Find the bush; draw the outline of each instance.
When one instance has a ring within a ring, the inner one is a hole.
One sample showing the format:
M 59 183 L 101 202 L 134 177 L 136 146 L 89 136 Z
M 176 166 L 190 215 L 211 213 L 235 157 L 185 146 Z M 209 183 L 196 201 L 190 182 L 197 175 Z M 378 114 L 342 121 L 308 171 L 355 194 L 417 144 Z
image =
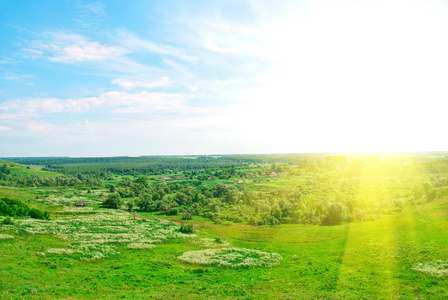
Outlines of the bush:
M 193 216 L 190 212 L 186 211 L 182 214 L 182 220 L 191 220 Z
M 206 271 L 204 269 L 200 268 L 196 269 L 195 269 L 191 272 L 196 273 L 203 273 Z
M 43 213 L 40 211 L 36 209 L 30 209 L 29 212 L 29 216 L 32 218 L 39 219 L 43 219 Z
M 430 188 L 426 194 L 426 202 L 432 202 L 435 198 L 436 200 L 437 194 L 437 190 L 432 188 L 431 189 Z
M 331 204 L 330 209 L 329 207 L 328 215 L 325 220 L 325 223 L 334 225 L 339 224 L 347 219 L 348 213 L 348 209 L 343 203 L 337 202 Z
M 13 223 L 12 218 L 8 216 L 2 221 L 2 223 L 0 224 L 5 225 L 12 225 Z
M 180 232 L 183 233 L 193 233 L 194 231 L 194 225 L 191 223 L 185 223 L 187 224 L 182 224 L 180 228 Z
M 177 208 L 171 208 L 168 213 L 170 215 L 178 215 L 179 213 L 179 209 Z
M 134 207 L 134 203 L 133 201 L 129 201 L 127 202 L 126 203 L 126 207 L 129 212 L 133 212 L 132 211 Z

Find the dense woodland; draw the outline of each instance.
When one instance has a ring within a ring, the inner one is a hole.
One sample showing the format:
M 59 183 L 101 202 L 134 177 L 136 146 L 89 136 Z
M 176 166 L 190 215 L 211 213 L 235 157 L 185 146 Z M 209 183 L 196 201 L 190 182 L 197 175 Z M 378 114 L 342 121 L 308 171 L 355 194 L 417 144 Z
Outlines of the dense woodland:
M 104 205 L 113 208 L 125 208 L 131 211 L 153 212 L 170 215 L 180 215 L 186 220 L 199 216 L 210 219 L 217 223 L 230 222 L 257 225 L 273 225 L 285 223 L 320 224 L 338 224 L 342 222 L 360 222 L 377 219 L 382 215 L 402 210 L 406 206 L 420 205 L 433 201 L 448 185 L 448 159 L 441 157 L 387 157 L 367 156 L 363 157 L 287 155 L 247 155 L 240 156 L 158 157 L 72 158 L 26 158 L 10 160 L 17 163 L 39 166 L 44 170 L 53 172 L 54 176 L 41 176 L 34 174 L 13 174 L 6 162 L 2 167 L 0 174 L 0 185 L 23 187 L 60 187 L 69 186 L 81 189 L 107 189 L 104 194 Z

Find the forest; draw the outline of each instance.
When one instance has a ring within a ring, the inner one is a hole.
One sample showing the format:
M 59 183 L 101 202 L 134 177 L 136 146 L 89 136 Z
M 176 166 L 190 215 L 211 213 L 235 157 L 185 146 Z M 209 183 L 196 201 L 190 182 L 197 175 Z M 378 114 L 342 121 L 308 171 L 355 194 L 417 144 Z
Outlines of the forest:
M 60 187 L 65 186 L 90 189 L 108 188 L 104 202 L 109 203 L 108 198 L 114 197 L 114 208 L 125 207 L 129 210 L 181 216 L 185 221 L 199 215 L 216 223 L 229 222 L 255 225 L 300 224 L 338 224 L 342 222 L 360 222 L 377 219 L 383 214 L 401 210 L 406 206 L 417 205 L 432 202 L 437 196 L 437 189 L 448 185 L 448 160 L 444 158 L 413 157 L 383 158 L 376 156 L 356 157 L 349 159 L 341 155 L 316 157 L 305 157 L 297 155 L 269 155 L 246 156 L 153 157 L 75 158 L 27 158 L 10 160 L 19 163 L 41 166 L 43 171 L 59 172 L 60 176 L 47 176 L 11 174 L 6 162 L 2 168 L 0 185 L 23 187 Z

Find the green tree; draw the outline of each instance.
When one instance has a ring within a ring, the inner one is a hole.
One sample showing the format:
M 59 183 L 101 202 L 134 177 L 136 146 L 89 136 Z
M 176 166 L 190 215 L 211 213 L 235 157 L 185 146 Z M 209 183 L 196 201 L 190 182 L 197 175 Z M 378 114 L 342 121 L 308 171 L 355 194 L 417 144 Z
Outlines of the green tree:
M 116 192 L 116 189 L 115 185 L 111 184 L 110 186 L 109 184 L 109 191 L 112 193 Z
M 155 205 L 155 203 L 152 198 L 152 195 L 148 193 L 144 193 L 140 195 L 138 203 L 137 203 L 141 211 L 150 212 L 148 211 L 153 211 L 157 210 L 157 205 Z
M 127 202 L 126 203 L 126 207 L 129 212 L 133 212 L 132 211 L 134 207 L 134 203 L 133 201 L 129 201 Z
M 191 198 L 189 196 L 182 192 L 177 192 L 174 197 L 174 201 L 178 203 L 180 205 L 187 205 L 191 203 Z
M 330 209 L 329 207 L 328 215 L 325 220 L 325 223 L 335 225 L 345 221 L 348 215 L 348 209 L 343 203 L 337 202 L 331 204 Z
M 121 199 L 120 195 L 117 193 L 111 193 L 113 194 L 109 194 L 104 203 L 105 206 L 109 208 L 117 209 L 121 207 L 122 200 Z
M 138 176 L 138 177 L 134 182 L 134 183 L 138 183 L 142 185 L 146 188 L 148 187 L 148 181 L 146 176 Z

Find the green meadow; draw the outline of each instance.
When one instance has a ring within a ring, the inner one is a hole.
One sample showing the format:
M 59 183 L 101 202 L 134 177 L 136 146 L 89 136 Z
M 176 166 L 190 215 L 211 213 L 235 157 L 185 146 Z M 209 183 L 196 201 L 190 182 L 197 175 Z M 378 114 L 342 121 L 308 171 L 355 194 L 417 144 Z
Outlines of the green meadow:
M 139 199 L 147 196 L 134 195 L 121 203 L 118 210 L 105 207 L 110 190 L 110 181 L 96 186 L 19 186 L 5 185 L 0 187 L 0 196 L 20 200 L 30 207 L 50 212 L 51 220 L 13 217 L 12 224 L 0 224 L 0 298 L 6 299 L 265 299 L 448 299 L 448 195 L 446 187 L 433 183 L 442 179 L 426 177 L 426 181 L 431 179 L 437 194 L 431 201 L 415 200 L 420 190 L 399 185 L 405 190 L 377 189 L 379 179 L 369 182 L 368 177 L 363 177 L 352 199 L 370 198 L 385 204 L 384 200 L 402 196 L 406 201 L 399 209 L 391 209 L 376 218 L 362 221 L 344 220 L 335 225 L 323 220 L 320 224 L 292 223 L 288 218 L 275 225 L 256 225 L 236 220 L 210 219 L 206 213 L 194 213 L 187 204 L 176 207 L 182 213 L 170 215 L 159 209 L 144 211 L 139 208 Z M 282 191 L 293 186 L 302 187 L 304 201 L 318 201 L 322 191 L 314 189 L 304 190 L 304 185 L 314 187 L 313 182 L 324 176 L 336 176 L 322 170 L 318 172 L 279 177 L 249 177 L 241 174 L 246 188 L 255 193 L 276 190 Z M 242 209 L 243 202 L 229 203 L 223 194 L 221 212 Z M 235 182 L 235 177 L 224 179 L 205 180 L 204 185 L 215 186 L 220 182 Z M 324 195 L 338 199 L 343 185 L 339 186 Z M 193 232 L 183 232 L 185 224 L 193 224 Z M 163 197 L 177 197 L 175 188 Z M 88 204 L 84 207 L 74 206 L 79 200 Z M 249 171 L 257 172 L 262 170 L 259 164 Z M 127 203 L 134 200 L 135 206 L 130 209 Z M 5 223 L 6 216 L 0 216 L 0 223 Z M 192 212 L 191 218 L 185 218 L 186 212 Z M 117 182 L 123 182 L 122 177 L 116 177 Z M 139 180 L 136 173 L 131 180 Z

